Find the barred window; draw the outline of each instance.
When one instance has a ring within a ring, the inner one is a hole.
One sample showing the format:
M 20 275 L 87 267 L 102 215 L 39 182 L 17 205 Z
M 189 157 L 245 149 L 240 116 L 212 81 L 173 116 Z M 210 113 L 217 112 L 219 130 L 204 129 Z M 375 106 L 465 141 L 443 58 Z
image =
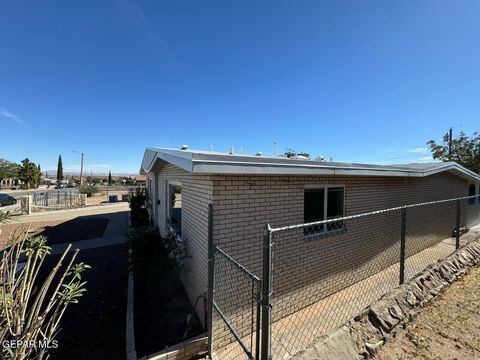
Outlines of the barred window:
M 315 188 L 308 188 L 304 190 L 304 223 L 308 223 L 337 218 L 344 216 L 344 186 L 327 186 L 329 187 Z M 343 221 L 338 221 L 323 225 L 315 225 L 310 227 L 304 228 L 304 235 L 310 235 L 335 231 L 343 229 Z

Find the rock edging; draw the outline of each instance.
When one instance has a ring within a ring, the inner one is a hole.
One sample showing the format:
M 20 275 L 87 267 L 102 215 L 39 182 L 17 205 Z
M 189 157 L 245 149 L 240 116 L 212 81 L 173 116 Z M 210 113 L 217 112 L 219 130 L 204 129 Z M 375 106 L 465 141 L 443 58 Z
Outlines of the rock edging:
M 463 247 L 448 257 L 428 267 L 407 283 L 398 287 L 385 295 L 372 305 L 366 308 L 339 328 L 326 335 L 323 339 L 308 349 L 302 350 L 293 355 L 290 359 L 300 360 L 313 359 L 325 360 L 334 358 L 339 360 L 366 359 L 376 354 L 381 346 L 392 337 L 400 327 L 411 321 L 417 312 L 439 294 L 441 290 L 447 287 L 458 278 L 468 272 L 470 268 L 474 266 L 480 262 L 480 243 L 478 239 Z

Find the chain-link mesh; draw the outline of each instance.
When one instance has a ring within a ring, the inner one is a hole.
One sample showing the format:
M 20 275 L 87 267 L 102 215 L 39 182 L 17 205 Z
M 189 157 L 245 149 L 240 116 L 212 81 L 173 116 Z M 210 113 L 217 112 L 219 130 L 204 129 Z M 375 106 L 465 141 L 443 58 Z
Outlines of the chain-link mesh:
M 456 229 L 458 224 L 461 229 L 480 224 L 480 205 L 478 197 L 457 199 L 408 206 L 307 224 L 303 224 L 273 229 L 272 270 L 272 297 L 271 352 L 274 359 L 284 358 L 314 343 L 323 335 L 343 323 L 389 291 L 398 286 L 401 281 L 406 281 L 429 265 L 451 254 L 456 248 Z M 402 238 L 404 246 L 404 277 L 401 278 L 400 263 Z
M 265 233 L 272 236 L 271 301 L 263 299 L 266 305 L 271 305 L 270 340 L 272 359 L 285 358 L 314 343 L 321 337 L 355 315 L 401 283 L 410 279 L 429 265 L 449 255 L 457 248 L 457 237 L 460 246 L 474 237 L 461 235 L 480 222 L 480 196 L 404 206 L 312 223 L 275 228 Z M 258 359 L 260 324 L 260 301 L 262 281 L 217 246 L 214 252 L 214 300 L 212 336 L 213 357 L 217 359 Z
M 259 343 L 257 338 L 259 326 L 260 312 L 259 313 L 261 283 L 260 279 L 250 272 L 220 248 L 215 247 L 214 267 L 215 279 L 212 338 L 213 359 L 247 359 L 258 358 Z
M 272 354 L 274 358 L 281 358 L 313 343 L 326 332 L 333 329 L 388 291 L 397 286 L 399 281 L 398 257 L 400 234 L 400 210 L 396 210 L 362 217 L 329 222 L 311 226 L 306 226 L 274 232 L 273 237 L 273 282 L 272 305 L 273 310 L 272 339 Z
M 464 218 L 464 223 L 461 225 L 465 225 L 469 228 L 474 226 L 480 224 L 480 194 L 476 197 L 472 197 L 468 199 L 461 200 L 461 205 L 462 203 L 461 209 L 464 209 L 464 213 L 466 214 Z
M 457 201 L 447 202 L 423 205 L 424 206 L 411 207 L 406 210 L 405 253 L 405 281 L 409 280 L 428 266 L 449 255 L 456 250 L 455 238 L 454 238 L 456 226 Z

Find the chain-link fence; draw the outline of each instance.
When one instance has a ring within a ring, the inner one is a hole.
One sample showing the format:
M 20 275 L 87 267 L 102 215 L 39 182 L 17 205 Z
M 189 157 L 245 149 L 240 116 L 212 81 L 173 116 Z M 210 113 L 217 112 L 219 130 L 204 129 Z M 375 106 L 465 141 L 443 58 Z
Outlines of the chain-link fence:
M 214 247 L 214 280 L 215 280 L 213 301 L 212 336 L 215 340 L 211 349 L 212 359 L 258 359 L 259 353 L 260 318 L 261 280 L 219 247 Z
M 480 196 L 465 197 L 411 205 L 319 221 L 275 228 L 266 225 L 263 243 L 263 254 L 255 255 L 263 258 L 263 272 L 261 277 L 251 273 L 230 255 L 217 247 L 212 247 L 212 261 L 210 271 L 215 276 L 209 280 L 214 289 L 214 297 L 210 353 L 220 359 L 280 359 L 287 358 L 299 350 L 309 346 L 391 290 L 415 276 L 429 265 L 448 256 L 472 236 L 461 236 L 470 228 L 480 223 Z M 231 253 L 240 260 L 253 255 L 248 249 L 245 255 L 240 247 Z
M 411 278 L 429 265 L 451 254 L 460 244 L 460 235 L 466 228 L 479 224 L 480 208 L 479 196 L 406 206 L 311 223 L 271 229 L 272 256 L 271 339 L 271 354 L 274 359 L 288 357 L 297 351 L 314 343 L 327 332 L 334 329 L 389 291 Z

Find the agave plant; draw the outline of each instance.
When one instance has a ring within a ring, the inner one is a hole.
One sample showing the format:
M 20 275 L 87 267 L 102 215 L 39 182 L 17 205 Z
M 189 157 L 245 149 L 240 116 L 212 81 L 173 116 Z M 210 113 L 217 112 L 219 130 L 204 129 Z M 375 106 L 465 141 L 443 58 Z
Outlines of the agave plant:
M 0 341 L 2 348 L 0 355 L 1 359 L 44 359 L 48 357 L 48 351 L 51 347 L 55 347 L 55 338 L 60 328 L 60 321 L 70 303 L 76 303 L 86 290 L 86 282 L 82 280 L 82 273 L 91 267 L 83 262 L 75 263 L 79 250 L 70 253 L 71 245 L 67 247 L 55 265 L 44 280 L 40 281 L 39 274 L 45 260 L 50 253 L 51 249 L 47 244 L 45 236 L 28 236 L 28 229 L 17 235 L 10 247 L 4 250 L 0 265 Z

